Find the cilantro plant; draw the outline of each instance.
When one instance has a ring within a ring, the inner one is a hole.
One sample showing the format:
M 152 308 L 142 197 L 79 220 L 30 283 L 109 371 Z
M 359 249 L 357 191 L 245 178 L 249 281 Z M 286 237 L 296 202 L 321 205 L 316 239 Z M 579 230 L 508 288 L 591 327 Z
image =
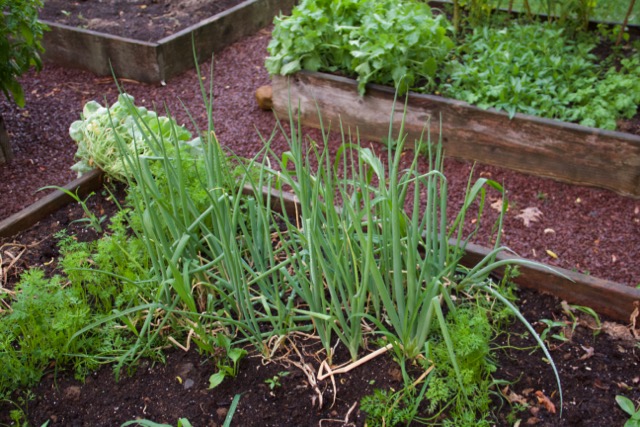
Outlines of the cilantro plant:
M 615 130 L 617 118 L 634 116 L 640 100 L 640 60 L 637 56 L 622 60 L 620 69 L 603 67 L 592 52 L 598 43 L 595 35 L 583 35 L 575 39 L 566 36 L 564 29 L 554 24 L 546 24 L 513 25 L 499 29 L 486 27 L 476 28 L 458 49 L 459 56 L 451 62 L 443 77 L 442 93 L 447 96 L 465 101 L 483 108 L 491 107 L 508 112 L 511 117 L 517 112 L 579 123 L 583 125 Z
M 38 21 L 38 10 L 42 5 L 42 0 L 0 0 L 0 88 L 7 98 L 12 98 L 18 106 L 22 107 L 25 103 L 24 93 L 20 84 L 17 79 L 30 68 L 35 67 L 38 71 L 42 66 L 39 54 L 43 50 L 40 42 L 46 26 Z
M 364 94 L 366 83 L 373 82 L 395 86 L 401 94 L 417 85 L 433 88 L 435 84 L 434 78 L 454 44 L 448 35 L 452 27 L 443 15 L 434 16 L 428 4 L 409 0 L 384 0 L 372 2 L 365 0 L 321 0 L 317 1 L 303 0 L 289 18 L 277 18 L 269 48 L 270 55 L 265 64 L 271 74 L 289 75 L 300 70 L 339 72 L 357 77 L 359 93 Z

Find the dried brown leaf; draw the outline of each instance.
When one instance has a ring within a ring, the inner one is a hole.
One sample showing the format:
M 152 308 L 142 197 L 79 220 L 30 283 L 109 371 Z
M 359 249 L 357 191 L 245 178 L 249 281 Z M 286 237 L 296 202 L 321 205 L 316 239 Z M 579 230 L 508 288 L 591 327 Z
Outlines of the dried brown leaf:
M 516 218 L 521 219 L 526 227 L 530 227 L 531 222 L 538 222 L 543 214 L 537 207 L 528 207 L 521 210 L 519 215 L 516 215 Z
M 553 403 L 543 392 L 538 390 L 535 394 L 538 400 L 538 403 L 543 405 L 547 411 L 553 414 L 557 413 L 556 412 L 556 409 L 554 404 Z
M 594 355 L 594 348 L 592 347 L 586 347 L 581 345 L 581 348 L 586 352 L 578 359 L 581 360 L 586 360 L 590 358 Z

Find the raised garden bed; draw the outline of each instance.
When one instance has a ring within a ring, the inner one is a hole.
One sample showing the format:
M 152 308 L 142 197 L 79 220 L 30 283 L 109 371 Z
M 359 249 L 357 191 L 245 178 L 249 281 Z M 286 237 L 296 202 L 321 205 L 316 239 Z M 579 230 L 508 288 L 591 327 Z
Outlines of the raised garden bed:
M 110 366 L 92 374 L 83 385 L 69 377 L 48 375 L 35 391 L 36 400 L 29 404 L 29 420 L 36 426 L 49 419 L 52 425 L 66 425 L 73 422 L 86 423 L 97 426 L 118 425 L 125 420 L 141 417 L 174 424 L 177 416 L 186 416 L 196 425 L 221 424 L 234 394 L 242 392 L 243 396 L 233 424 L 250 426 L 277 425 L 315 425 L 323 418 L 322 425 L 347 419 L 358 426 L 364 426 L 364 415 L 360 409 L 350 410 L 364 389 L 367 394 L 378 387 L 403 387 L 401 382 L 385 383 L 396 375 L 398 371 L 390 371 L 393 361 L 376 359 L 348 375 L 339 378 L 336 407 L 321 410 L 310 404 L 311 390 L 302 388 L 305 378 L 297 369 L 288 368 L 292 374 L 281 379 L 282 387 L 271 391 L 264 382 L 283 371 L 282 365 L 272 364 L 264 366 L 259 358 L 248 358 L 243 361 L 238 378 L 226 381 L 219 390 L 207 390 L 207 379 L 214 369 L 211 359 L 192 350 L 184 354 L 176 350 L 167 352 L 167 365 L 141 363 L 134 376 L 114 383 Z M 527 399 L 532 405 L 531 410 L 541 410 L 537 417 L 530 412 L 521 413 L 523 425 L 528 417 L 544 426 L 577 425 L 584 421 L 596 425 L 602 414 L 609 420 L 598 425 L 621 425 L 624 414 L 614 406 L 614 395 L 627 392 L 615 385 L 620 381 L 629 382 L 629 371 L 637 367 L 637 356 L 627 347 L 619 347 L 604 333 L 595 338 L 588 328 L 579 326 L 570 342 L 557 346 L 553 353 L 554 358 L 564 362 L 563 373 L 566 406 L 563 418 L 548 413 L 532 393 Z M 553 379 L 541 377 L 549 374 L 548 366 L 537 353 L 516 359 L 505 353 L 498 364 L 515 378 L 527 373 L 513 390 L 519 393 L 529 388 L 546 391 L 553 388 Z M 524 292 L 520 295 L 523 306 L 556 307 L 555 311 L 536 311 L 529 319 L 564 319 L 558 301 L 536 293 Z M 139 99 L 154 88 L 136 84 Z M 586 351 L 581 345 L 595 348 L 594 356 L 582 361 Z M 329 400 L 334 389 L 326 382 L 325 400 Z M 526 347 L 531 344 L 509 341 L 500 344 Z M 53 232 L 51 225 L 44 222 L 36 227 L 46 227 L 48 235 Z M 79 218 L 83 213 L 76 209 L 69 219 Z M 239 134 L 237 141 L 246 142 L 247 132 Z M 51 255 L 41 257 L 43 264 L 50 264 Z M 185 379 L 193 380 L 196 384 L 188 390 Z M 638 398 L 634 385 L 629 397 Z M 496 425 L 514 425 L 502 419 Z M 235 114 L 243 108 L 226 108 Z M 156 390 L 152 397 L 147 394 L 148 390 Z M 595 374 L 605 372 L 605 376 L 600 377 Z M 593 378 L 606 378 L 601 382 Z
M 147 42 L 46 21 L 51 31 L 46 32 L 42 42 L 45 51 L 43 55 L 44 59 L 64 66 L 84 69 L 99 75 L 111 75 L 113 71 L 117 77 L 150 83 L 163 82 L 193 67 L 193 41 L 199 62 L 210 60 L 212 54 L 270 24 L 274 16 L 280 13 L 287 13 L 295 5 L 295 0 L 247 0 L 238 5 L 167 37 L 154 42 Z
M 446 155 L 467 160 L 475 161 L 574 184 L 605 188 L 627 196 L 640 197 L 640 136 L 591 128 L 564 122 L 519 114 L 510 119 L 507 113 L 477 108 L 467 103 L 437 96 L 409 93 L 407 101 L 407 111 L 404 117 L 404 127 L 410 139 L 418 139 L 427 128 L 434 135 L 441 135 Z M 358 96 L 356 80 L 324 73 L 302 71 L 290 77 L 273 76 L 273 104 L 277 114 L 284 115 L 290 105 L 305 126 L 320 127 L 320 115 L 325 125 L 330 124 L 336 129 L 340 122 L 346 128 L 357 129 L 362 137 L 380 142 L 387 133 L 389 113 L 394 106 L 395 91 L 391 88 L 374 84 L 368 85 L 365 96 Z M 404 97 L 395 104 L 394 126 L 398 130 L 403 117 Z

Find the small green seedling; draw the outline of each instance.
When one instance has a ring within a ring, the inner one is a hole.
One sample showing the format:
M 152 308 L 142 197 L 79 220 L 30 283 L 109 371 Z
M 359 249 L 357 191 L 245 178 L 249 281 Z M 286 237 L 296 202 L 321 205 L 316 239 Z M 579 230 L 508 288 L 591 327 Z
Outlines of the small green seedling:
M 87 223 L 86 228 L 92 228 L 98 233 L 102 233 L 103 229 L 101 225 L 106 219 L 106 214 L 99 218 L 89 209 L 86 203 L 88 199 L 96 193 L 91 193 L 87 196 L 85 200 L 82 200 L 78 194 L 71 191 L 65 188 L 58 186 L 46 186 L 39 189 L 39 191 L 50 189 L 58 190 L 64 193 L 78 203 L 82 208 L 85 214 L 86 218 L 77 219 L 72 222 L 83 222 Z
M 547 326 L 540 335 L 540 337 L 544 342 L 553 328 L 560 328 L 559 333 L 553 334 L 550 336 L 553 338 L 563 342 L 570 341 L 567 337 L 564 332 L 564 328 L 567 326 L 566 322 L 547 319 L 542 319 L 539 321 Z
M 247 355 L 247 351 L 240 348 L 232 348 L 230 338 L 222 334 L 218 334 L 216 338 L 218 346 L 220 349 L 224 350 L 225 355 L 217 362 L 218 372 L 212 375 L 209 379 L 209 389 L 212 389 L 221 384 L 226 377 L 234 377 L 237 375 L 239 362 L 243 357 Z
M 640 427 L 640 404 L 637 408 L 634 404 L 633 401 L 626 397 L 621 395 L 617 395 L 615 399 L 618 404 L 623 411 L 627 413 L 630 417 L 623 426 L 625 427 Z
M 602 327 L 602 323 L 599 316 L 592 308 L 584 306 L 576 305 L 569 305 L 563 302 L 562 307 L 565 314 L 571 318 L 572 324 L 572 333 L 580 323 L 578 318 L 574 312 L 578 311 L 584 314 L 593 318 L 596 325 L 593 329 L 594 336 L 596 335 L 601 331 Z
M 270 386 L 268 387 L 272 390 L 278 387 L 281 387 L 280 379 L 290 374 L 290 372 L 286 371 L 282 371 L 275 375 L 271 378 L 265 380 L 264 382 Z

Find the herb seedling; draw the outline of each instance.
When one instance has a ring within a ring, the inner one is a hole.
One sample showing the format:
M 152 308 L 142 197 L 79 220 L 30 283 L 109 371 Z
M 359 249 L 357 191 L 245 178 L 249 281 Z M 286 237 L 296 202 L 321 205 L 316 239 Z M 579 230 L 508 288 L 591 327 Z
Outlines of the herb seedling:
M 553 328 L 560 328 L 560 332 L 551 335 L 551 337 L 560 341 L 565 342 L 570 341 L 567 337 L 564 332 L 564 328 L 567 326 L 566 322 L 547 319 L 542 319 L 539 321 L 547 326 L 540 335 L 540 338 L 544 341 Z
M 290 372 L 286 371 L 282 371 L 275 375 L 271 378 L 265 380 L 264 382 L 270 386 L 268 387 L 272 390 L 278 387 L 281 387 L 280 379 L 290 374 Z
M 89 194 L 85 200 L 82 200 L 79 195 L 68 190 L 62 187 L 56 186 L 44 186 L 40 190 L 50 189 L 54 189 L 60 191 L 64 193 L 80 204 L 86 216 L 85 218 L 78 219 L 72 222 L 83 222 L 87 223 L 87 228 L 92 228 L 98 233 L 100 234 L 104 231 L 101 225 L 105 220 L 107 215 L 104 215 L 99 218 L 92 212 L 88 208 L 86 203 L 89 198 L 96 193 Z
M 623 426 L 625 427 L 640 427 L 640 404 L 637 408 L 631 399 L 621 395 L 617 395 L 615 399 L 621 409 L 629 415 L 630 417 Z
M 210 376 L 209 381 L 209 389 L 212 389 L 221 384 L 226 377 L 235 377 L 237 374 L 240 360 L 247 355 L 247 351 L 240 348 L 232 348 L 230 338 L 222 334 L 218 334 L 216 338 L 218 346 L 221 350 L 224 350 L 225 355 L 217 362 L 218 372 Z

